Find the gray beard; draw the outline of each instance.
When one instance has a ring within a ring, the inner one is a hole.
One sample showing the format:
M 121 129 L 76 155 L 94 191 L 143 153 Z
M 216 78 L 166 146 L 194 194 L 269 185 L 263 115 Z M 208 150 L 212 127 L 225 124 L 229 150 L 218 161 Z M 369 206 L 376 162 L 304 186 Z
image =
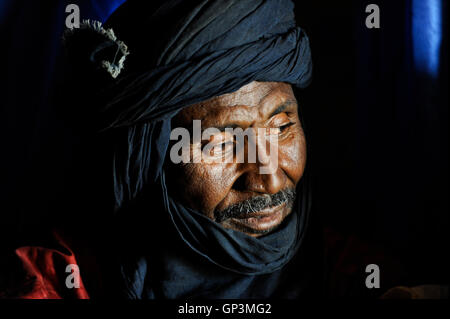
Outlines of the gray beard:
M 282 190 L 275 194 L 271 195 L 267 194 L 253 197 L 240 203 L 234 204 L 221 211 L 216 211 L 214 214 L 216 222 L 220 223 L 227 219 L 238 217 L 241 218 L 247 214 L 261 211 L 265 209 L 286 204 L 287 207 L 292 208 L 296 195 L 295 189 L 291 188 L 286 189 Z

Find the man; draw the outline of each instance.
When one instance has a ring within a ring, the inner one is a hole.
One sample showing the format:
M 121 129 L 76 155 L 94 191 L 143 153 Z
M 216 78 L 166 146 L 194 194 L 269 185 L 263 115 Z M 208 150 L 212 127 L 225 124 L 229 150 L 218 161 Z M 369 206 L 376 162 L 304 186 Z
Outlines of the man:
M 128 298 L 296 298 L 318 294 L 321 285 L 318 268 L 309 237 L 310 203 L 306 164 L 306 143 L 293 86 L 305 88 L 311 80 L 312 65 L 308 39 L 295 22 L 291 0 L 171 1 L 153 1 L 149 3 L 130 0 L 120 7 L 103 27 L 97 22 L 86 23 L 80 29 L 69 31 L 65 38 L 70 64 L 83 84 L 91 102 L 81 112 L 88 109 L 104 149 L 102 167 L 106 167 L 113 178 L 113 212 L 109 216 L 115 225 L 107 228 L 103 244 L 90 244 L 97 260 L 90 263 L 60 236 L 59 241 L 71 254 L 28 247 L 18 248 L 17 253 L 36 280 L 31 293 L 22 297 L 53 298 L 68 296 L 69 289 L 79 298 L 113 295 Z M 179 127 L 189 130 L 198 119 L 203 129 L 212 128 L 218 129 L 206 140 L 190 139 L 186 146 L 190 153 L 209 142 L 213 145 L 212 154 L 216 161 L 207 161 L 203 158 L 176 164 L 169 155 L 175 141 L 171 141 L 171 132 Z M 67 264 L 78 265 L 81 275 L 77 289 L 67 288 L 62 279 L 68 274 L 55 269 Z M 236 138 L 227 129 L 251 130 L 255 135 L 245 137 L 242 148 L 237 147 Z M 230 161 L 217 161 L 228 153 L 233 154 Z M 244 162 L 235 160 L 239 152 L 244 153 Z M 271 167 L 267 173 L 261 173 L 261 167 Z M 101 288 L 97 288 L 93 281 L 102 281 Z M 275 155 L 267 152 L 275 144 Z M 253 143 L 255 151 L 248 150 Z M 89 268 L 94 263 L 101 266 Z

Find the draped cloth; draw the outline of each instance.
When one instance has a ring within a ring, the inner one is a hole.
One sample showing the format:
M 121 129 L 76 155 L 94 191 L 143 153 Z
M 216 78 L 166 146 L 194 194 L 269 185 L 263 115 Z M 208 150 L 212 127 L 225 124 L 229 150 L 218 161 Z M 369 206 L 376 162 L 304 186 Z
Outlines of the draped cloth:
M 105 29 L 113 29 L 115 37 L 104 38 L 91 54 L 83 55 L 94 71 L 105 72 L 96 66 L 105 59 L 114 64 L 126 44 L 129 54 L 120 73 L 116 72 L 114 78 L 104 80 L 104 75 L 98 77 L 96 100 L 98 107 L 98 124 L 101 132 L 114 132 L 113 151 L 114 205 L 116 213 L 127 215 L 126 211 L 150 188 L 153 202 L 149 213 L 167 217 L 168 224 L 151 225 L 131 241 L 143 249 L 120 260 L 120 276 L 123 283 L 123 294 L 129 298 L 171 298 L 199 296 L 217 298 L 268 297 L 276 295 L 286 283 L 286 264 L 296 264 L 295 273 L 302 272 L 302 267 L 291 261 L 293 257 L 302 255 L 301 248 L 307 227 L 310 204 L 308 184 L 304 177 L 297 187 L 298 196 L 292 212 L 275 232 L 258 238 L 225 228 L 174 199 L 166 183 L 165 163 L 171 128 L 171 118 L 184 107 L 224 94 L 233 92 L 253 81 L 287 82 L 303 89 L 311 81 L 312 65 L 308 38 L 302 29 L 296 26 L 293 3 L 289 0 L 210 0 L 182 1 L 178 0 L 145 2 L 129 0 L 116 11 L 105 24 Z M 167 236 L 172 233 L 177 239 L 155 245 L 149 234 L 167 226 Z M 296 297 L 295 293 L 280 293 L 277 295 Z M 154 205 L 156 199 L 161 205 Z

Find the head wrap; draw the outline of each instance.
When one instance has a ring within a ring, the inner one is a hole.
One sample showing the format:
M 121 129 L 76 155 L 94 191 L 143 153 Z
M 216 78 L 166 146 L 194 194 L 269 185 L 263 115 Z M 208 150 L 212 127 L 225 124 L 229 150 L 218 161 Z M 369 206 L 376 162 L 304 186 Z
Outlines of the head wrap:
M 203 296 L 233 298 L 244 297 L 268 297 L 280 288 L 281 270 L 297 253 L 305 233 L 310 203 L 304 180 L 300 183 L 296 205 L 282 227 L 275 232 L 257 239 L 223 227 L 199 213 L 185 207 L 172 198 L 166 184 L 164 166 L 171 128 L 170 120 L 182 108 L 219 95 L 233 92 L 253 81 L 287 82 L 303 89 L 311 80 L 312 66 L 309 42 L 305 33 L 295 24 L 293 3 L 289 0 L 247 0 L 143 1 L 129 0 L 114 13 L 103 27 L 95 23 L 93 41 L 86 41 L 86 29 L 71 31 L 66 40 L 71 48 L 90 44 L 89 54 L 76 54 L 77 64 L 85 64 L 82 70 L 91 70 L 97 84 L 97 99 L 101 131 L 115 131 L 113 163 L 115 210 L 119 211 L 130 208 L 147 189 L 151 188 L 153 198 L 162 199 L 161 208 L 169 218 L 169 227 L 180 240 L 174 244 L 166 243 L 158 253 L 148 248 L 121 265 L 121 273 L 125 283 L 126 297 L 137 298 Z M 146 208 L 153 214 L 163 214 L 154 205 Z M 163 227 L 158 225 L 150 225 L 146 232 L 152 232 L 152 227 Z M 145 246 L 151 246 L 149 235 Z

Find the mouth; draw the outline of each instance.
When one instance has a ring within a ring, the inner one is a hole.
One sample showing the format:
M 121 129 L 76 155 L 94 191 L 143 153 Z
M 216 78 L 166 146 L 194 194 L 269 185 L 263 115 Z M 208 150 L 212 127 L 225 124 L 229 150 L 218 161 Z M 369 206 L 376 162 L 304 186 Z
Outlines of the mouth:
M 235 227 L 243 230 L 248 233 L 253 234 L 262 234 L 267 233 L 276 228 L 283 220 L 287 214 L 286 213 L 287 210 L 286 203 L 280 204 L 282 205 L 267 208 L 258 212 L 254 212 L 245 214 L 241 216 L 230 218 L 227 222 Z

